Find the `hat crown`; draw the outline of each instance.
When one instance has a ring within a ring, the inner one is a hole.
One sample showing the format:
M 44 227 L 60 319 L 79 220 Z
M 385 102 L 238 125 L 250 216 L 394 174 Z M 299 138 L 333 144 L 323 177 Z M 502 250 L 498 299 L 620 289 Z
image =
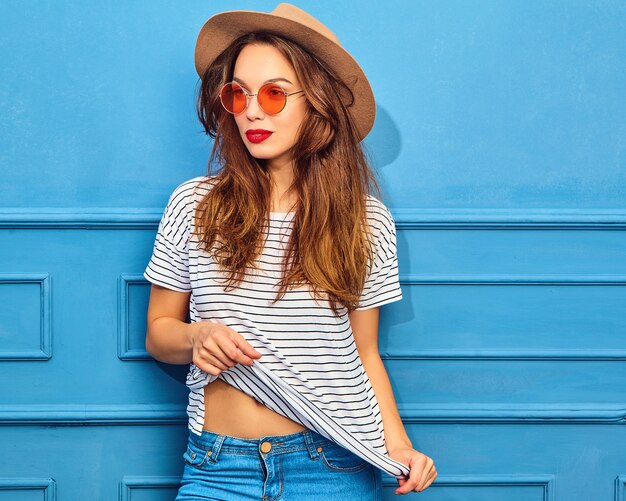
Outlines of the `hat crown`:
M 291 4 L 283 2 L 278 5 L 270 14 L 284 18 L 301 24 L 317 32 L 337 44 L 341 45 L 337 36 L 326 26 L 307 12 Z

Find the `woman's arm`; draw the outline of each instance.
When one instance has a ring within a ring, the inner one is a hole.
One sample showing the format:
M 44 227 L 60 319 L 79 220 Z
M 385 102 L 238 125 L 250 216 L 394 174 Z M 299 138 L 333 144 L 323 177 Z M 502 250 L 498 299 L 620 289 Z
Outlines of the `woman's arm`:
M 378 337 L 379 307 L 359 311 L 355 310 L 349 314 L 350 323 L 358 352 L 379 404 L 385 432 L 385 441 L 388 452 L 391 454 L 393 450 L 403 448 L 412 448 L 411 442 L 407 434 L 399 414 L 387 372 L 380 357 L 378 349 Z
M 192 360 L 193 351 L 192 332 L 194 325 L 186 323 L 190 294 L 171 290 L 152 283 L 150 294 L 147 316 L 146 351 L 156 359 L 162 362 L 173 364 L 189 364 Z

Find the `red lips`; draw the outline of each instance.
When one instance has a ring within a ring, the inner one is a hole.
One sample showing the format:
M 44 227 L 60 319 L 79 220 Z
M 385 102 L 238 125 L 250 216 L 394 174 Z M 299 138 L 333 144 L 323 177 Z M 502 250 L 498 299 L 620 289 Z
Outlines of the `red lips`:
M 257 143 L 261 142 L 270 137 L 273 131 L 269 131 L 262 129 L 250 129 L 246 131 L 246 136 L 250 142 Z

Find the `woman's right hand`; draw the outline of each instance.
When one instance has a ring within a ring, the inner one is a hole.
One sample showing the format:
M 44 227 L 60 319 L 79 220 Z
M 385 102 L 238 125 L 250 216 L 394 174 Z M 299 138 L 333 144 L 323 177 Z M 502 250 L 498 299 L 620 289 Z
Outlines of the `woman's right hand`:
M 208 374 L 216 376 L 228 368 L 241 363 L 249 366 L 253 364 L 253 359 L 261 358 L 261 354 L 256 350 L 244 339 L 242 335 L 226 325 L 213 321 L 202 321 L 189 323 L 191 331 L 190 335 L 193 348 L 192 363 Z

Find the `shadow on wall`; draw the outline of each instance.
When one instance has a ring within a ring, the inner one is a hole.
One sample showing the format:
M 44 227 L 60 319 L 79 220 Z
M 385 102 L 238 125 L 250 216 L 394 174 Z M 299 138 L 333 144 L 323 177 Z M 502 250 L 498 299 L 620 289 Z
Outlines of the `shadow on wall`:
M 392 164 L 399 156 L 401 149 L 401 137 L 399 128 L 396 125 L 391 115 L 383 108 L 377 105 L 376 110 L 376 117 L 374 125 L 371 131 L 364 141 L 365 147 L 372 161 L 372 166 L 375 170 L 379 171 L 386 166 Z

